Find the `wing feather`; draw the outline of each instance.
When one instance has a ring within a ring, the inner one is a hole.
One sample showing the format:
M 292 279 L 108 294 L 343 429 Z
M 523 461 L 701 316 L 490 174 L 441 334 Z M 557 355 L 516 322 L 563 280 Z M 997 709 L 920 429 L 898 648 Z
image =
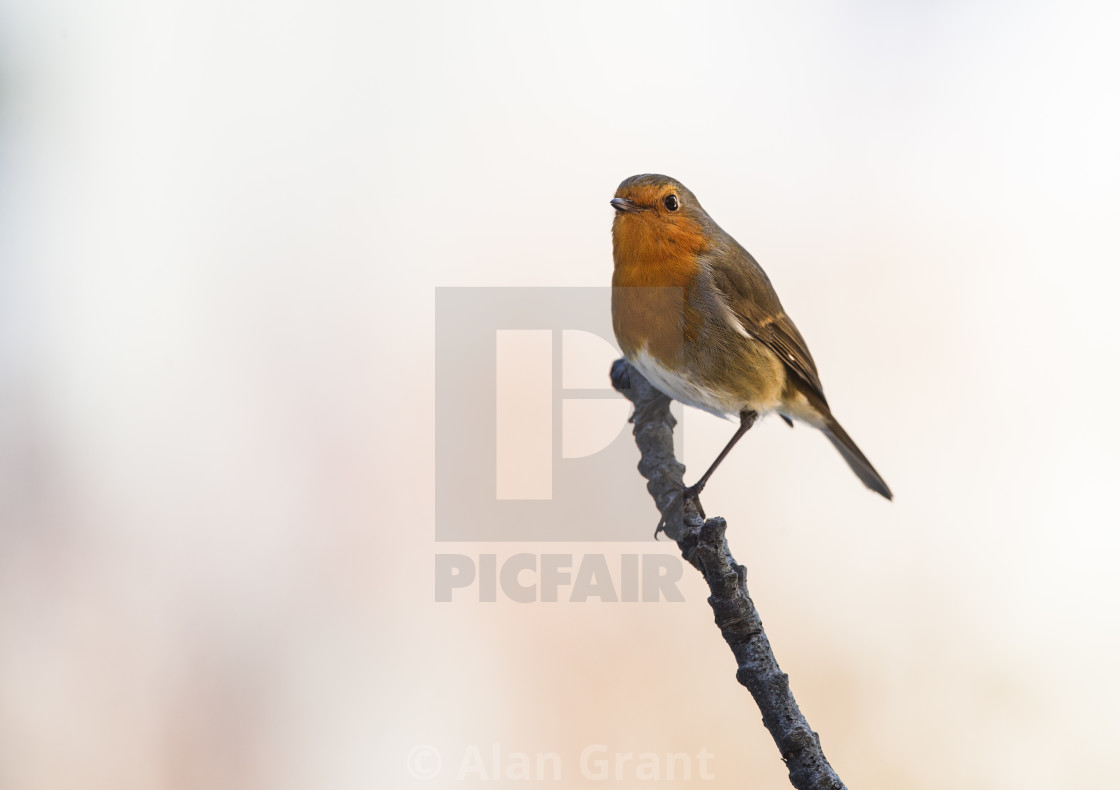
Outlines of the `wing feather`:
M 750 255 L 740 247 L 737 251 L 739 255 L 722 255 L 712 261 L 712 272 L 714 283 L 727 300 L 727 305 L 746 331 L 770 348 L 827 408 L 827 404 L 815 363 L 802 336 L 782 307 L 768 277 Z

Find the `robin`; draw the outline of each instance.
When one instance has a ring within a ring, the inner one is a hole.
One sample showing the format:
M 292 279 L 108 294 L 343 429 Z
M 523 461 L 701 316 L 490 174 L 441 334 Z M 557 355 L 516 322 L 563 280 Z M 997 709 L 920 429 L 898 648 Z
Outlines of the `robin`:
M 627 360 L 659 390 L 678 401 L 720 416 L 739 415 L 739 429 L 697 483 L 684 490 L 684 497 L 695 501 L 700 511 L 698 497 L 716 468 L 760 416 L 775 412 L 792 427 L 794 419 L 820 429 L 866 486 L 890 500 L 891 489 L 833 416 L 825 398 L 816 366 L 801 334 L 783 308 L 768 277 L 749 252 L 712 220 L 689 189 L 671 177 L 646 173 L 623 180 L 610 203 L 616 211 L 612 226 L 613 247 L 612 316 L 615 335 Z

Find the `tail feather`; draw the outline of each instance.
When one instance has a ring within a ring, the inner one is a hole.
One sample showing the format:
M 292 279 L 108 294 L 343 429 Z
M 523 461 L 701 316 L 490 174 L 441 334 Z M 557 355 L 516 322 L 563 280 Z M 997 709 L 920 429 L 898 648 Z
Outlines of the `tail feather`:
M 883 479 L 838 422 L 829 414 L 821 429 L 831 442 L 841 454 L 853 471 L 866 486 L 889 500 L 893 500 L 893 494 Z

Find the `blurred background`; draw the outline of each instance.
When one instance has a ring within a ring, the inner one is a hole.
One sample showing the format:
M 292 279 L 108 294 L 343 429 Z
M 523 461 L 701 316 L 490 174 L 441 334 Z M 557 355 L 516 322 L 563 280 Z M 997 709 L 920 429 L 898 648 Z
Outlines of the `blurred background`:
M 767 420 L 739 446 L 704 496 L 707 512 L 724 515 L 779 660 L 835 768 L 851 788 L 1035 788 L 1105 786 L 1114 772 L 1120 647 L 1116 481 L 1120 475 L 1116 308 L 1120 190 L 1120 9 L 1106 2 L 572 3 L 8 2 L 0 11 L 0 788 L 343 788 L 476 786 L 453 775 L 465 750 L 562 754 L 565 786 L 582 786 L 574 756 L 593 743 L 615 752 L 712 752 L 713 787 L 786 788 L 785 770 L 713 624 L 700 577 L 686 568 L 683 603 L 434 603 L 432 558 L 439 552 L 675 552 L 668 544 L 437 545 L 433 525 L 433 317 L 435 286 L 605 286 L 611 277 L 609 197 L 627 175 L 662 171 L 687 183 L 716 220 L 758 257 L 813 350 L 833 409 L 894 489 L 893 505 L 864 490 L 820 435 Z M 687 410 L 685 461 L 693 478 L 726 441 L 731 425 Z M 418 744 L 442 754 L 443 773 L 421 782 L 407 761 Z

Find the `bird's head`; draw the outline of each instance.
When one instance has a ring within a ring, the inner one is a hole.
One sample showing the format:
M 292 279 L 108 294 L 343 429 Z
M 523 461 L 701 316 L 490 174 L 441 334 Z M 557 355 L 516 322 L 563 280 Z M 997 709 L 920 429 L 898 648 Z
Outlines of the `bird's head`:
M 616 265 L 639 266 L 646 269 L 676 259 L 679 264 L 683 258 L 696 255 L 705 248 L 705 228 L 710 221 L 692 192 L 677 180 L 664 175 L 643 174 L 629 177 L 621 183 L 610 203 L 615 210 L 612 232 Z

